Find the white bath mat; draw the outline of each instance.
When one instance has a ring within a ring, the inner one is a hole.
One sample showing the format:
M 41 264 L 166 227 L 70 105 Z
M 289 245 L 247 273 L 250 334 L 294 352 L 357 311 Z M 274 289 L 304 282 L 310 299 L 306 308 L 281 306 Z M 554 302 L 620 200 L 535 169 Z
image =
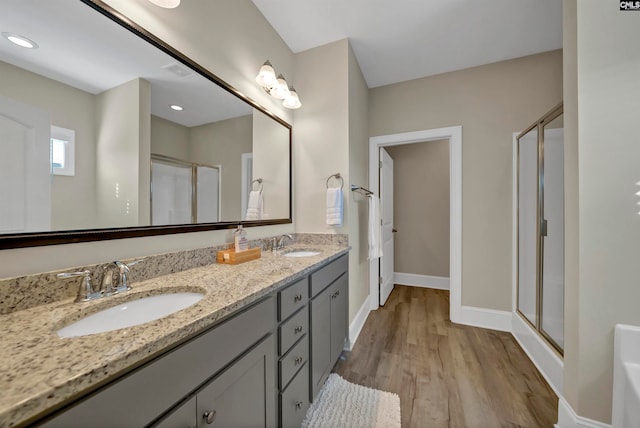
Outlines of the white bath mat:
M 302 424 L 302 428 L 341 428 L 345 427 L 354 428 L 392 428 L 401 426 L 400 400 L 397 394 L 382 391 L 351 383 L 336 374 L 330 374 L 314 403 L 310 407 Z

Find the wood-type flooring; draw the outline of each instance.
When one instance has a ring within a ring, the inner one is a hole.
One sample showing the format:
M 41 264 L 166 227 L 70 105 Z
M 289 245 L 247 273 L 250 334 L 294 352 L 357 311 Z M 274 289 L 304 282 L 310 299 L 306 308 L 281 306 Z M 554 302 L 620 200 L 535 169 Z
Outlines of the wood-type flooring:
M 334 368 L 334 372 L 351 382 L 399 394 L 401 405 L 402 427 L 462 427 L 477 428 L 512 427 L 553 427 L 557 419 L 557 397 L 519 346 L 513 337 L 508 333 L 454 324 L 449 321 L 449 291 L 396 285 L 386 305 L 370 313 L 352 352 L 345 352 Z

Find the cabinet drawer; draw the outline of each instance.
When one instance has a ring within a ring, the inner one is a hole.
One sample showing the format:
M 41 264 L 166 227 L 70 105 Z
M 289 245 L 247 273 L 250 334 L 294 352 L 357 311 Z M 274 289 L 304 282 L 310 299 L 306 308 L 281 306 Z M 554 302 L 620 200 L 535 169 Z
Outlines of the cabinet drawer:
M 283 390 L 298 371 L 304 363 L 308 361 L 309 349 L 309 335 L 305 335 L 288 353 L 279 360 L 279 388 Z
M 302 369 L 288 386 L 285 391 L 280 394 L 280 404 L 281 424 L 282 428 L 299 428 L 304 418 L 309 407 L 308 393 L 309 385 L 309 377 L 307 374 L 307 365 L 305 364 Z
M 192 391 L 267 334 L 272 330 L 276 306 L 273 298 L 269 297 L 186 343 L 152 361 L 146 365 L 96 392 L 74 406 L 51 419 L 43 425 L 49 428 L 54 427 L 86 426 L 97 427 L 138 427 L 145 426 Z
M 308 332 L 308 323 L 309 319 L 307 306 L 305 306 L 291 318 L 280 325 L 279 330 L 279 355 L 285 354 L 290 347 L 304 335 Z
M 310 275 L 311 285 L 310 283 L 311 297 L 313 297 L 328 286 L 348 269 L 348 255 L 344 255 Z
M 278 293 L 278 309 L 279 307 L 278 316 L 279 316 L 278 321 L 281 321 L 287 318 L 292 314 L 305 305 L 308 298 L 308 278 L 305 278 L 295 283 Z

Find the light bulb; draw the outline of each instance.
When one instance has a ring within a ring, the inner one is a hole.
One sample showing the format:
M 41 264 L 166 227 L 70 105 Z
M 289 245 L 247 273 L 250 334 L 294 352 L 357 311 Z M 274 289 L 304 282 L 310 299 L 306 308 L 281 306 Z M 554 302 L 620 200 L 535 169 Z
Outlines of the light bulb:
M 297 94 L 297 93 L 293 87 L 289 87 L 289 96 L 284 99 L 283 104 L 286 108 L 292 109 L 296 109 L 301 107 L 301 103 Z
M 148 0 L 152 3 L 160 7 L 167 8 L 175 8 L 179 6 L 181 1 L 182 0 Z
M 260 86 L 271 89 L 277 81 L 274 69 L 269 61 L 266 61 L 262 66 L 259 71 L 258 75 L 256 77 L 256 81 Z
M 278 99 L 284 99 L 289 96 L 289 92 L 288 85 L 281 73 L 277 79 L 277 85 L 272 88 L 271 95 Z

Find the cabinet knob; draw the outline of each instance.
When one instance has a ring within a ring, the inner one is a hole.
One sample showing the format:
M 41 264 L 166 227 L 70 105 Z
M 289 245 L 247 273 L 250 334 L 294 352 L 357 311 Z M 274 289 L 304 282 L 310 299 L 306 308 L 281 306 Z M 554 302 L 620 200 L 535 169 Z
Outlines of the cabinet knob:
M 297 401 L 296 403 L 295 401 L 295 406 L 296 410 L 298 410 L 302 408 L 303 402 L 301 401 Z
M 294 364 L 297 365 L 301 364 L 303 360 L 303 358 L 301 357 L 296 357 L 294 361 Z
M 302 295 L 300 294 L 298 294 L 294 296 L 294 302 L 297 302 L 302 301 Z
M 214 421 L 216 417 L 216 412 L 214 409 L 213 411 L 209 411 L 204 413 L 203 416 L 203 418 L 207 424 L 212 424 Z
M 303 330 L 303 326 L 296 326 L 294 329 L 294 333 L 297 334 L 302 332 Z

